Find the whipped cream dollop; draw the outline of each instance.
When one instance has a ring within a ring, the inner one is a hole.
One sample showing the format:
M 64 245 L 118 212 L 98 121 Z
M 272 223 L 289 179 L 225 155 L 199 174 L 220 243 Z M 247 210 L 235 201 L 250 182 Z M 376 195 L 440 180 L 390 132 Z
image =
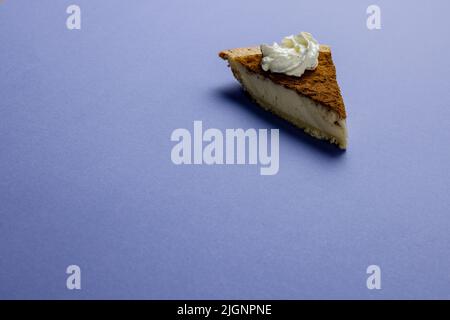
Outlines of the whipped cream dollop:
M 297 35 L 293 35 L 283 38 L 281 44 L 275 43 L 271 46 L 264 44 L 260 46 L 263 57 L 262 59 L 261 66 L 264 71 L 269 71 L 279 73 L 283 73 L 292 76 L 301 77 L 306 70 L 313 70 L 318 66 L 319 44 L 309 32 L 302 32 Z

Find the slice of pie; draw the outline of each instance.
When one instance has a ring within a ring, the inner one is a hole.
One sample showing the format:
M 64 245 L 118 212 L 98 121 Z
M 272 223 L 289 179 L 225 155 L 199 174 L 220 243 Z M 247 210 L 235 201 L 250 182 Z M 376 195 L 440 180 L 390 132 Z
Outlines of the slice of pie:
M 301 128 L 310 135 L 320 139 L 324 139 L 336 144 L 342 149 L 346 149 L 347 143 L 346 113 L 344 104 L 336 78 L 336 70 L 332 60 L 330 47 L 324 45 L 320 45 L 318 61 L 319 62 L 315 70 L 308 70 L 300 77 L 296 77 L 263 70 L 261 66 L 262 54 L 259 47 L 239 48 L 220 52 L 219 56 L 228 62 L 235 77 L 254 100 L 262 107 Z

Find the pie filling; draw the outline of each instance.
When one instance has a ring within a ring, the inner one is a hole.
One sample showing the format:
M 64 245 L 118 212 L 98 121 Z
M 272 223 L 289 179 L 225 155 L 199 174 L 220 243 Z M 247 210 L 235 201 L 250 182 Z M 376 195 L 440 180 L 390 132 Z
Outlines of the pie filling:
M 275 83 L 270 80 L 265 78 L 260 75 L 247 70 L 244 66 L 237 62 L 229 59 L 230 66 L 238 79 L 247 91 L 263 108 L 272 112 L 300 127 L 309 134 L 319 139 L 329 140 L 332 143 L 337 144 L 340 148 L 345 149 L 347 145 L 347 131 L 345 119 L 341 118 L 338 113 L 309 98 Z

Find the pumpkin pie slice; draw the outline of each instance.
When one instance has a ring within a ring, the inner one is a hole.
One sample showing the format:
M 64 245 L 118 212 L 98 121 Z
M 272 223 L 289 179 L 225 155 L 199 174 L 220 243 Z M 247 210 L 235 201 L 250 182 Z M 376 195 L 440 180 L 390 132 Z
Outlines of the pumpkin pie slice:
M 222 59 L 227 60 L 234 76 L 257 104 L 267 110 L 290 122 L 315 138 L 326 140 L 337 145 L 342 149 L 346 149 L 347 143 L 346 110 L 336 77 L 336 70 L 332 59 L 330 47 L 324 45 L 320 45 L 318 60 L 319 62 L 315 70 L 308 70 L 300 77 L 291 76 L 281 73 L 275 73 L 261 69 L 262 52 L 259 47 L 240 48 L 222 51 L 218 54 Z

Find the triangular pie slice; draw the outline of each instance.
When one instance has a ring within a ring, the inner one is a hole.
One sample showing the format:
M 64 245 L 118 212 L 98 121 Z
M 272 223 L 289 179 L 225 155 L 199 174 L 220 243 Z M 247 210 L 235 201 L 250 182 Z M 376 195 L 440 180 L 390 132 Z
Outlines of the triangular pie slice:
M 336 144 L 342 149 L 346 149 L 347 142 L 346 112 L 343 100 L 336 78 L 336 70 L 331 55 L 331 51 L 328 46 L 320 45 L 319 64 L 315 70 L 307 71 L 300 77 L 288 76 L 283 74 L 263 71 L 261 67 L 262 54 L 259 47 L 239 48 L 220 52 L 219 56 L 228 61 L 232 71 L 235 77 L 254 100 L 263 108 L 275 114 L 301 128 L 310 135 L 320 139 L 324 139 Z

